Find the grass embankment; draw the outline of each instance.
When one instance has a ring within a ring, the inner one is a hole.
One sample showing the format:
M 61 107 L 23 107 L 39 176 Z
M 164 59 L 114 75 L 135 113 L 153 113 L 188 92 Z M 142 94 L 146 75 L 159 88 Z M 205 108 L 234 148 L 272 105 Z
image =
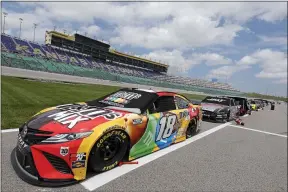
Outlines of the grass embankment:
M 15 77 L 1 76 L 1 100 L 2 104 L 1 113 L 1 125 L 2 129 L 15 128 L 21 125 L 33 115 L 37 112 L 45 108 L 53 106 L 62 104 L 92 100 L 105 95 L 111 92 L 118 90 L 121 87 L 100 85 L 82 84 L 68 84 L 52 82 L 47 82 L 33 81 L 19 78 Z M 189 98 L 199 100 L 204 98 L 206 96 L 200 95 L 184 94 Z

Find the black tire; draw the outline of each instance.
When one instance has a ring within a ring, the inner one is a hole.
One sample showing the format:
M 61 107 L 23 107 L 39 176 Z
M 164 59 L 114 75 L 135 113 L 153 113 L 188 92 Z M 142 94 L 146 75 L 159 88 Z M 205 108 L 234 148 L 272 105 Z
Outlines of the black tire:
M 91 150 L 88 161 L 89 169 L 95 172 L 104 172 L 112 169 L 118 165 L 123 159 L 126 153 L 129 146 L 129 137 L 127 133 L 125 131 L 117 129 L 116 129 L 109 131 L 102 135 L 97 141 Z
M 190 122 L 186 131 L 186 138 L 189 138 L 193 136 L 197 133 L 199 132 L 198 126 L 198 122 L 196 118 L 193 118 Z
M 227 113 L 227 115 L 226 119 L 223 118 L 222 122 L 226 123 L 230 121 L 230 114 L 231 114 L 229 110 Z

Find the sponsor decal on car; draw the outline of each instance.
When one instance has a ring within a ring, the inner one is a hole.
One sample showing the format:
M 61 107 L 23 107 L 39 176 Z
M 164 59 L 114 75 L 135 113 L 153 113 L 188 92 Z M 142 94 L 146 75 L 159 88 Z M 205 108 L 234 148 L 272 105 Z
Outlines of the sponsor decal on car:
M 69 147 L 60 147 L 60 153 L 62 156 L 66 156 L 69 152 Z
M 125 127 L 117 126 L 119 125 L 114 125 L 114 126 L 107 128 L 103 133 L 103 134 L 112 130 L 118 129 L 123 130 L 125 131 Z
M 84 160 L 85 162 L 86 158 L 86 153 L 77 153 L 76 157 L 77 159 L 75 160 L 80 161 Z
M 102 137 L 97 144 L 97 148 L 101 148 L 100 147 L 105 140 L 106 140 L 113 135 L 119 135 L 123 140 L 126 139 L 127 136 L 122 132 L 124 131 L 118 130 L 114 130 L 110 132 L 109 132 Z
M 105 98 L 104 100 L 100 101 L 98 102 L 100 102 L 113 105 L 115 106 L 124 107 L 122 106 L 129 104 L 131 100 L 135 99 L 139 99 L 141 96 L 141 94 L 135 93 L 133 92 L 119 91 Z
M 53 120 L 65 125 L 66 124 L 68 124 L 68 128 L 71 129 L 78 123 L 82 121 L 91 120 L 96 118 L 103 117 L 108 120 L 112 120 L 122 116 L 122 113 L 100 108 L 94 107 L 92 107 L 84 105 L 77 108 L 76 108 L 72 106 L 68 106 L 68 108 L 65 108 L 61 111 L 48 116 L 48 117 L 53 118 Z
M 225 99 L 213 98 L 209 98 L 211 99 L 207 99 L 207 101 L 215 101 L 220 103 L 224 101 L 225 101 Z
M 75 168 L 80 168 L 85 167 L 85 162 L 87 161 L 83 160 L 79 160 L 81 161 L 74 161 L 72 162 L 72 166 L 73 170 Z
M 22 150 L 28 146 L 23 140 L 20 134 L 18 134 L 18 141 L 17 145 L 19 150 Z
M 105 166 L 102 170 L 102 171 L 106 171 L 111 169 L 115 167 L 118 163 L 118 161 L 117 161 L 111 165 L 107 166 Z
M 132 120 L 133 124 L 134 125 L 141 124 L 143 122 L 142 119 L 143 118 L 137 118 L 139 119 L 134 119 Z

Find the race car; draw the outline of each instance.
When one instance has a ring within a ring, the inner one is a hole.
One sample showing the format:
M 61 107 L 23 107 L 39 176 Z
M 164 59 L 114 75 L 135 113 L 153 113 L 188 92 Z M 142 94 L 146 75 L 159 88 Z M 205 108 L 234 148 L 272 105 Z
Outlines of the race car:
M 224 96 L 207 96 L 206 98 L 202 100 L 201 104 L 202 108 L 203 119 L 207 119 L 215 121 L 228 122 L 238 117 L 239 113 L 238 105 L 237 107 L 234 100 L 235 99 Z
M 15 171 L 21 179 L 33 185 L 44 186 L 62 186 L 74 183 L 85 179 L 88 170 L 98 173 L 110 170 L 118 166 L 120 162 L 131 161 L 167 147 L 173 144 L 183 141 L 199 132 L 202 119 L 200 106 L 195 106 L 185 97 L 179 94 L 171 92 L 157 92 L 152 90 L 148 90 L 132 88 L 124 88 L 95 100 L 84 102 L 60 105 L 42 110 L 33 116 L 19 128 L 19 132 L 17 138 L 18 143 L 11 154 L 11 159 L 12 165 Z
M 259 109 L 259 105 L 254 101 L 256 100 L 250 99 L 248 101 L 251 107 L 252 111 L 258 111 Z
M 239 106 L 239 116 L 243 116 L 243 115 L 247 114 L 251 115 L 251 107 L 246 97 L 240 97 L 232 96 L 228 96 L 229 98 L 233 98 L 235 101 L 235 105 Z
M 259 109 L 265 110 L 264 109 L 265 105 L 265 101 L 264 103 L 263 99 L 253 99 L 257 102 L 255 103 L 259 105 Z

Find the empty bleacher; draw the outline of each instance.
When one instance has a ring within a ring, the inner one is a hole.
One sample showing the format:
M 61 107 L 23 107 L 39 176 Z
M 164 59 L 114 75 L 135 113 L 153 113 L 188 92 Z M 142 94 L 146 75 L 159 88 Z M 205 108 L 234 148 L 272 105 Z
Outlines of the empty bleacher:
M 182 89 L 192 91 L 204 92 L 211 94 L 239 94 L 239 91 L 235 89 L 228 84 L 199 79 L 194 79 L 185 77 L 175 76 L 159 73 L 146 69 L 128 66 L 124 64 L 99 61 L 94 59 L 90 56 L 44 45 L 40 45 L 3 34 L 1 36 L 2 41 L 1 46 L 2 55 L 1 57 L 2 65 L 7 66 L 42 71 L 46 71 L 56 73 L 67 74 L 79 76 L 96 78 L 115 81 L 120 81 L 130 83 L 134 83 L 157 86 L 161 87 Z

